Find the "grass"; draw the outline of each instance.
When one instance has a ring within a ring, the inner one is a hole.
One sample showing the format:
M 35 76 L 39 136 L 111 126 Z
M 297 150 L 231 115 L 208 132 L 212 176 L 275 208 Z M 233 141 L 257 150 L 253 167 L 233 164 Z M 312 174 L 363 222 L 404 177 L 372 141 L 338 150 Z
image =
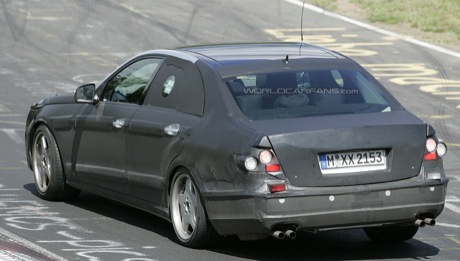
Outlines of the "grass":
M 337 0 L 315 0 L 309 1 L 307 0 L 306 3 L 308 3 L 319 6 L 320 7 L 329 10 L 336 10 L 337 6 Z
M 367 18 L 370 22 L 387 24 L 390 25 L 407 24 L 424 32 L 431 33 L 453 33 L 458 40 L 460 40 L 460 0 L 348 0 L 348 2 L 358 5 L 366 11 Z M 307 2 L 335 12 L 338 8 L 337 0 L 309 0 Z

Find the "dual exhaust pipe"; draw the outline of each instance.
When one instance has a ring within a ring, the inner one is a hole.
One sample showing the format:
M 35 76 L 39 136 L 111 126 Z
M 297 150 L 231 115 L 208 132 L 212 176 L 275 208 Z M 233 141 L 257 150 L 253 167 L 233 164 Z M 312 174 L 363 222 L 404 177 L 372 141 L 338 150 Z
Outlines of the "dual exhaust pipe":
M 292 230 L 288 230 L 282 231 L 278 230 L 273 232 L 272 236 L 279 239 L 284 239 L 286 237 L 292 239 L 296 238 L 296 232 Z
M 426 226 L 424 225 L 435 226 L 436 222 L 434 219 L 428 218 L 424 218 L 426 219 L 421 220 L 423 219 L 417 219 L 414 224 L 415 225 L 419 227 L 423 227 Z
M 288 230 L 283 231 L 279 230 L 274 231 L 272 235 L 274 237 L 280 239 L 288 238 L 292 239 L 296 238 L 296 232 L 288 229 Z M 413 224 L 419 227 L 423 227 L 427 225 L 431 226 L 435 226 L 436 222 L 435 219 L 428 218 L 422 219 L 417 219 Z
M 288 230 L 283 231 L 279 230 L 274 231 L 272 235 L 274 237 L 280 239 L 288 238 L 292 239 L 296 238 L 296 232 L 288 229 Z M 419 227 L 423 227 L 427 225 L 431 226 L 435 226 L 436 222 L 435 219 L 428 218 L 422 219 L 417 219 L 413 224 Z

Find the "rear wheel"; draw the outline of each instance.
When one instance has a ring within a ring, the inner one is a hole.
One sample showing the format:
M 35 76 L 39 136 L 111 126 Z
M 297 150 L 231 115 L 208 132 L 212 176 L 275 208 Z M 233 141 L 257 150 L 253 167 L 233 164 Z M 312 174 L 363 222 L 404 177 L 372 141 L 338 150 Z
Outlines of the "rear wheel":
M 390 243 L 395 242 L 399 242 L 411 239 L 418 232 L 418 227 L 414 225 L 407 225 L 405 226 L 393 226 L 375 227 L 363 228 L 366 234 L 371 240 L 379 242 L 385 242 Z
M 47 200 L 51 200 L 55 201 L 60 200 L 69 200 L 78 196 L 79 190 L 69 187 L 65 182 L 65 177 L 58 147 L 53 136 L 47 127 L 42 125 L 37 128 L 34 137 L 32 151 L 33 169 L 34 177 L 37 190 L 40 197 Z
M 171 220 L 176 234 L 181 244 L 189 247 L 198 248 L 207 246 L 217 235 L 214 229 L 208 220 L 201 200 L 200 194 L 190 175 L 186 172 L 182 171 L 182 172 L 177 173 L 172 182 L 170 198 L 170 210 Z

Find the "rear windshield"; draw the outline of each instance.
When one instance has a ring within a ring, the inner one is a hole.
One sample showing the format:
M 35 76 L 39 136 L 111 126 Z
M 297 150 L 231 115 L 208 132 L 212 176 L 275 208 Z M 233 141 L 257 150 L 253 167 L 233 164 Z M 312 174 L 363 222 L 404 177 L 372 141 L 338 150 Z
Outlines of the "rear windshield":
M 391 111 L 391 107 L 376 85 L 368 79 L 366 74 L 356 70 L 312 70 L 310 71 L 294 71 L 256 74 L 233 77 L 225 81 L 235 101 L 243 113 L 251 120 L 304 117 L 321 115 L 386 112 Z

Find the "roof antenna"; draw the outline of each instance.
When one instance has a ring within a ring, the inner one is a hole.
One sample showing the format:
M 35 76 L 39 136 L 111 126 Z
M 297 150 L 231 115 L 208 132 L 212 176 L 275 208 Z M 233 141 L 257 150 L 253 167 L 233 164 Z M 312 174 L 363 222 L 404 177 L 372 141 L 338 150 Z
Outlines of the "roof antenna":
M 304 40 L 303 33 L 303 17 L 305 4 L 305 0 L 303 2 L 301 16 L 301 29 L 300 27 L 301 31 L 301 42 L 305 41 Z

